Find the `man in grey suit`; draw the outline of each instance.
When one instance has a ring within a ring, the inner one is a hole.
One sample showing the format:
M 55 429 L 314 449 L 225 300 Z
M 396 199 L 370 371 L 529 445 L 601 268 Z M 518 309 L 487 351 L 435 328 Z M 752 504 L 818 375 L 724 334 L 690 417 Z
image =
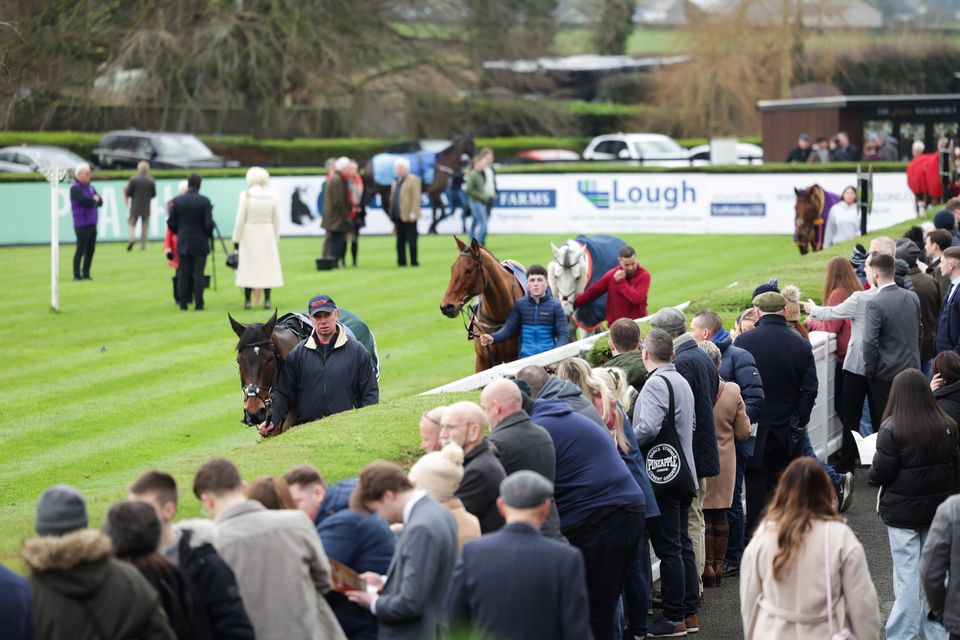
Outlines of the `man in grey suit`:
M 351 499 L 352 504 L 376 513 L 389 523 L 403 523 L 403 531 L 397 545 L 386 577 L 369 572 L 359 576 L 374 589 L 363 591 L 349 591 L 345 594 L 352 602 L 369 609 L 379 620 L 378 637 L 382 640 L 406 639 L 413 640 L 428 640 L 437 638 L 446 624 L 444 615 L 446 598 L 457 556 L 458 534 L 456 522 L 448 509 L 428 497 L 423 490 L 415 490 L 401 468 L 396 464 L 381 460 L 365 465 L 359 476 L 359 482 Z
M 867 272 L 873 287 L 879 289 L 876 295 L 866 305 L 863 344 L 865 370 L 875 414 L 882 415 L 886 405 L 893 379 L 900 372 L 909 368 L 920 369 L 920 346 L 922 338 L 922 328 L 919 299 L 915 293 L 898 287 L 894 281 L 895 261 L 890 255 L 876 254 L 869 259 Z
M 552 483 L 555 479 L 556 465 L 555 449 L 552 438 L 544 428 L 532 423 L 527 412 L 522 409 L 522 395 L 519 387 L 512 380 L 500 379 L 486 386 L 480 396 L 480 404 L 486 416 L 492 431 L 487 438 L 489 448 L 500 461 L 507 475 L 524 470 L 534 471 Z M 560 531 L 559 516 L 555 506 L 551 500 L 550 512 L 543 526 L 543 534 L 549 538 L 564 539 Z

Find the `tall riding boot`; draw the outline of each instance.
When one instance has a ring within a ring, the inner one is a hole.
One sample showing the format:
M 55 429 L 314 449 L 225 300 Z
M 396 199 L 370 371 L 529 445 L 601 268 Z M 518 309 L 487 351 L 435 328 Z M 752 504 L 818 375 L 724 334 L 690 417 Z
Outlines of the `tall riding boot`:
M 718 586 L 718 582 L 715 574 L 714 553 L 714 530 L 712 522 L 709 518 L 705 521 L 704 540 L 704 548 L 705 556 L 704 571 L 702 575 L 703 588 L 713 588 Z
M 271 309 L 271 288 L 264 288 L 264 309 Z
M 244 288 L 244 309 L 251 309 L 251 292 L 252 292 L 251 288 Z
M 727 549 L 729 534 L 729 524 L 725 522 L 714 527 L 714 540 L 713 547 L 714 569 L 718 587 L 720 583 L 723 575 L 723 568 L 726 550 Z
M 180 303 L 180 299 L 178 289 L 178 280 L 176 275 L 172 276 L 173 288 L 174 301 L 178 304 Z

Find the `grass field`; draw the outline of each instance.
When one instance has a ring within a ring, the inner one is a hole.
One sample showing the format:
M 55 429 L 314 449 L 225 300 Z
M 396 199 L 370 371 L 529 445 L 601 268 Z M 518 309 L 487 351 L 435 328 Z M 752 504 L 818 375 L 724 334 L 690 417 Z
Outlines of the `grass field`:
M 364 318 L 376 333 L 382 363 L 381 405 L 338 416 L 264 442 L 240 424 L 241 400 L 233 348 L 236 341 L 225 316 L 229 311 L 242 322 L 266 320 L 266 311 L 242 311 L 242 294 L 232 286 L 231 274 L 218 264 L 219 291 L 208 291 L 206 312 L 180 312 L 172 302 L 170 273 L 157 242 L 145 254 L 116 243 L 98 247 L 91 282 L 63 281 L 60 313 L 49 312 L 49 249 L 38 247 L 0 249 L 0 270 L 7 275 L 7 302 L 2 313 L 3 337 L 0 408 L 0 561 L 20 568 L 15 553 L 23 538 L 31 535 L 35 499 L 46 486 L 59 482 L 73 483 L 89 497 L 92 523 L 98 526 L 109 503 L 124 496 L 124 487 L 143 470 L 159 466 L 174 473 L 183 488 L 183 514 L 197 515 L 197 502 L 188 494 L 193 471 L 207 458 L 220 454 L 236 460 L 245 478 L 282 471 L 299 462 L 311 461 L 333 480 L 353 473 L 376 456 L 409 461 L 416 454 L 418 413 L 439 401 L 414 394 L 471 373 L 474 355 L 460 322 L 443 317 L 437 309 L 456 253 L 450 237 L 421 238 L 421 268 L 401 270 L 394 265 L 392 238 L 361 238 L 361 268 L 317 273 L 312 262 L 320 247 L 320 239 L 283 239 L 280 245 L 287 285 L 273 295 L 279 311 L 300 310 L 310 296 L 323 291 Z M 641 263 L 653 272 L 650 309 L 687 300 L 728 311 L 744 304 L 754 284 L 774 274 L 801 279 L 818 291 L 824 254 L 800 261 L 786 236 L 649 236 L 623 236 L 637 248 Z M 489 245 L 500 258 L 511 257 L 527 264 L 548 260 L 550 240 L 561 242 L 564 236 L 491 236 Z M 68 277 L 72 246 L 61 249 L 62 274 Z

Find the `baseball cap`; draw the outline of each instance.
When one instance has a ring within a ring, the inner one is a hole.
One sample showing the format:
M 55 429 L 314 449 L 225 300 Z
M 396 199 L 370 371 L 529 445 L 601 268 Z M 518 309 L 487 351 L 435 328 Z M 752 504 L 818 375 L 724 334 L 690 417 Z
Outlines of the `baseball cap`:
M 338 309 L 334 300 L 327 295 L 319 295 L 312 297 L 308 304 L 306 313 L 309 317 L 319 312 L 332 312 Z

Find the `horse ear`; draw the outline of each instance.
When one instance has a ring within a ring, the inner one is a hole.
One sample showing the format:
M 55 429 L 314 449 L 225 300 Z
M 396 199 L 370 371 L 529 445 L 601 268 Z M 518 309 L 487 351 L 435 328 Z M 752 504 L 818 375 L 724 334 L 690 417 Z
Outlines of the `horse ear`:
M 277 321 L 277 310 L 275 309 L 273 314 L 270 319 L 263 327 L 263 331 L 265 335 L 269 338 L 272 334 L 276 325 Z
M 551 241 L 550 244 L 552 252 L 555 258 L 558 257 L 559 252 L 559 248 Z
M 230 321 L 232 328 L 238 337 L 242 337 L 245 330 L 246 326 L 234 319 L 231 314 L 228 313 L 228 317 Z
M 481 246 L 478 242 L 476 238 L 472 238 L 470 246 L 471 250 L 475 253 L 479 253 Z
M 796 196 L 799 196 L 800 194 L 800 190 L 795 187 L 794 186 L 794 191 Z
M 466 244 L 462 241 L 461 241 L 459 237 L 455 236 L 453 236 L 456 242 L 457 246 L 460 251 L 462 251 L 466 249 Z

